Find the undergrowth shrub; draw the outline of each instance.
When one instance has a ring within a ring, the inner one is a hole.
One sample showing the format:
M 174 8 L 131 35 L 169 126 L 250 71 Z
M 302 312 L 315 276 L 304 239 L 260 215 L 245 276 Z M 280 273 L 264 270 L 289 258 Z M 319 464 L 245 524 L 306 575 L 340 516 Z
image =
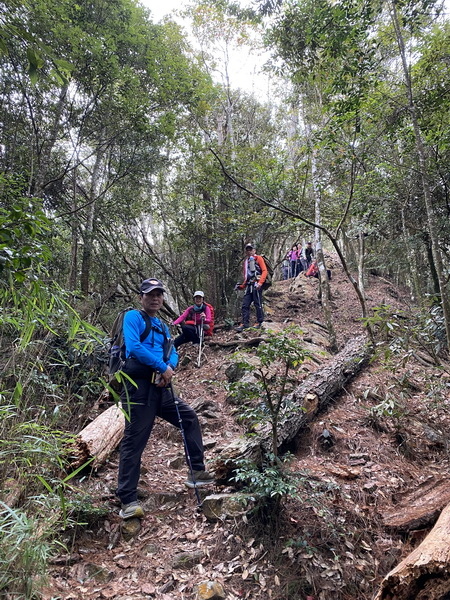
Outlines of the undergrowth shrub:
M 289 395 L 298 383 L 295 371 L 309 355 L 294 335 L 302 333 L 300 329 L 294 327 L 290 327 L 281 332 L 268 332 L 264 341 L 260 343 L 256 350 L 248 350 L 239 355 L 235 355 L 235 363 L 242 372 L 251 376 L 228 385 L 229 393 L 239 406 L 238 420 L 246 424 L 250 433 L 253 429 L 268 425 L 272 432 L 271 454 L 274 458 L 270 460 L 275 464 L 278 453 L 278 424 L 281 415 L 287 416 L 288 411 L 299 411 L 298 404 L 289 399 Z
M 390 305 L 382 305 L 374 308 L 373 314 L 364 321 L 369 323 L 376 332 L 380 350 L 378 354 L 383 353 L 385 360 L 396 359 L 399 365 L 403 366 L 420 351 L 429 358 L 430 362 L 438 366 L 442 365 L 442 360 L 448 353 L 446 342 L 445 325 L 443 312 L 441 306 L 430 299 L 429 305 L 407 313 L 401 310 L 394 310 Z
M 103 389 L 100 379 L 104 368 L 104 333 L 82 318 L 75 308 L 76 296 L 64 290 L 46 269 L 51 258 L 52 228 L 58 226 L 45 217 L 40 199 L 22 197 L 24 186 L 0 174 L 0 497 L 2 501 L 0 512 L 0 596 L 7 594 L 15 600 L 37 598 L 50 554 L 56 546 L 55 539 L 61 531 L 78 523 L 77 518 L 88 515 L 85 501 L 83 510 L 72 483 L 78 472 L 70 469 L 70 431 L 78 431 L 84 424 L 86 414 Z
M 56 542 L 50 538 L 51 528 L 43 526 L 37 519 L 31 518 L 23 511 L 18 509 L 12 509 L 0 501 L 0 596 L 13 598 L 17 600 L 30 600 L 39 598 L 39 592 L 45 583 L 48 561 L 57 546 Z

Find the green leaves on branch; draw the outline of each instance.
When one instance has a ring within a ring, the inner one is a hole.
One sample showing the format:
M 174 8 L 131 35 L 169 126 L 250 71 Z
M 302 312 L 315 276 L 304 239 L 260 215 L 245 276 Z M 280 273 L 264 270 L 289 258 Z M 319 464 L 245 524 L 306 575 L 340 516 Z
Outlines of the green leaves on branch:
M 239 418 L 247 423 L 250 431 L 269 426 L 272 432 L 272 454 L 276 457 L 278 453 L 278 422 L 281 411 L 297 410 L 298 407 L 289 405 L 289 394 L 297 384 L 295 370 L 310 354 L 302 347 L 296 336 L 302 332 L 297 327 L 286 328 L 283 332 L 269 332 L 264 340 L 246 361 L 245 355 L 237 361 L 237 365 L 248 375 L 242 380 L 230 385 L 231 394 L 235 401 L 241 403 L 244 407 L 240 412 Z
M 51 255 L 47 237 L 50 227 L 49 222 L 42 209 L 42 202 L 38 199 L 20 197 L 17 182 L 0 174 L 0 184 L 2 188 L 2 205 L 0 209 L 0 277 L 4 284 L 9 277 L 18 282 L 23 282 L 28 274 L 34 269 L 39 272 L 42 263 L 46 262 Z

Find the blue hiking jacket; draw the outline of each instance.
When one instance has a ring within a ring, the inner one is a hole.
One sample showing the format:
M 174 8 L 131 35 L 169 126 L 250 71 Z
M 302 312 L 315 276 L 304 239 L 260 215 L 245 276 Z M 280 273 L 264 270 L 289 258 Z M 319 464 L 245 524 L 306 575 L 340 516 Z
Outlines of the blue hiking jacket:
M 130 310 L 125 314 L 123 324 L 123 333 L 126 349 L 126 358 L 132 356 L 137 359 L 142 363 L 151 367 L 161 373 L 165 372 L 169 365 L 174 370 L 178 363 L 178 355 L 176 349 L 172 347 L 168 362 L 163 362 L 163 346 L 165 338 L 163 331 L 164 330 L 167 338 L 171 337 L 167 326 L 156 317 L 150 317 L 152 327 L 146 339 L 142 342 L 140 340 L 140 335 L 144 332 L 146 324 L 144 319 L 138 310 Z

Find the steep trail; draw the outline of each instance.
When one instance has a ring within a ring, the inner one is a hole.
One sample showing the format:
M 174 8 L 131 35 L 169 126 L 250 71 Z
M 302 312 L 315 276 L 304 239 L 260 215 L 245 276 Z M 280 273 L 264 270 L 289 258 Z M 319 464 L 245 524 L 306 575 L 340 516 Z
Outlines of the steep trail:
M 427 477 L 437 477 L 449 466 L 444 444 L 420 443 L 416 425 L 416 440 L 408 440 L 414 460 L 400 449 L 398 439 L 399 423 L 382 415 L 371 423 L 370 410 L 405 373 L 418 384 L 416 393 L 404 398 L 405 405 L 411 401 L 417 414 L 428 409 L 427 422 L 433 419 L 450 426 L 448 403 L 431 410 L 425 398 L 429 380 L 442 376 L 441 371 L 415 364 L 394 372 L 376 362 L 355 379 L 344 393 L 302 433 L 297 442 L 296 457 L 290 468 L 303 474 L 302 499 L 288 502 L 287 516 L 280 531 L 276 559 L 264 534 L 247 536 L 245 523 L 231 521 L 209 522 L 196 508 L 195 495 L 183 485 L 187 473 L 179 431 L 158 420 L 144 454 L 140 484 L 147 515 L 138 534 L 127 541 L 120 534 L 119 506 L 113 493 L 117 474 L 118 452 L 114 453 L 102 468 L 76 483 L 94 506 L 104 507 L 109 513 L 83 530 L 69 531 L 63 540 L 69 551 L 60 555 L 52 567 L 46 599 L 113 598 L 119 600 L 194 598 L 198 582 L 212 580 L 222 582 L 228 599 L 285 599 L 288 584 L 297 590 L 291 597 L 364 600 L 370 598 L 377 584 L 412 542 L 383 527 L 382 515 L 395 505 L 400 495 Z M 206 347 L 202 367 L 196 368 L 197 350 L 189 345 L 182 348 L 175 382 L 182 397 L 197 409 L 202 426 L 207 460 L 211 466 L 224 447 L 243 432 L 235 417 L 235 408 L 226 401 L 226 370 L 233 361 L 234 347 Z M 301 277 L 275 284 L 266 297 L 266 326 L 281 329 L 294 323 L 302 329 L 304 343 L 317 350 L 317 360 L 304 365 L 304 376 L 328 360 L 326 349 L 327 337 L 321 324 L 321 309 L 317 297 L 317 281 Z M 352 289 L 335 261 L 331 286 L 339 345 L 362 333 L 359 305 Z M 405 307 L 401 291 L 385 280 L 372 277 L 367 294 L 370 306 L 390 305 L 397 310 Z M 244 340 L 261 333 L 251 331 L 240 334 L 220 328 L 213 339 L 221 343 Z M 323 430 L 331 432 L 332 446 L 324 445 Z M 213 491 L 228 491 L 216 486 Z

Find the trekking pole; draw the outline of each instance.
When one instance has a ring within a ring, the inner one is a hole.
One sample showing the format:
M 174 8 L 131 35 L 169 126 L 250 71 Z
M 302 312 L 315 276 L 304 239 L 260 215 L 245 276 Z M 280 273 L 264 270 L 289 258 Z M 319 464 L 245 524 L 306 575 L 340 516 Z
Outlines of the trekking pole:
M 204 327 L 204 317 L 201 317 L 201 320 L 200 329 L 198 333 L 199 341 L 199 352 L 197 362 L 197 367 L 200 367 L 201 362 L 202 348 L 203 344 L 204 332 L 203 325 Z
M 195 478 L 191 460 L 188 448 L 182 420 L 179 409 L 179 400 L 173 390 L 173 386 L 171 382 L 168 387 L 170 391 L 176 410 L 182 438 L 185 452 L 186 460 L 189 469 L 190 475 L 192 480 L 195 493 L 199 510 L 203 509 L 202 508 L 202 502 Z

